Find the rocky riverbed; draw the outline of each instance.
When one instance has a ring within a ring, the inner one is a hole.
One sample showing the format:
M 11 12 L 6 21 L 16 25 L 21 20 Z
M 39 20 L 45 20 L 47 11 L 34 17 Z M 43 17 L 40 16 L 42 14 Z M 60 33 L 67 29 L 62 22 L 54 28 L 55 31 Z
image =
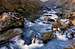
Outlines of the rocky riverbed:
M 75 39 L 75 26 L 71 26 L 71 28 L 69 25 L 69 19 L 62 19 L 62 22 L 61 19 L 57 19 L 60 18 L 55 14 L 54 13 L 52 14 L 49 13 L 51 12 L 43 14 L 42 16 L 34 21 L 34 23 L 28 20 L 22 16 L 16 16 L 14 15 L 15 13 L 12 15 L 13 14 L 9 14 L 13 12 L 9 12 L 7 13 L 3 13 L 0 17 L 0 23 L 1 21 L 0 26 L 0 49 L 67 49 L 72 48 L 70 49 L 74 48 L 75 41 L 74 37 Z M 68 25 L 69 27 L 65 28 L 67 27 L 63 27 L 63 26 L 67 26 Z

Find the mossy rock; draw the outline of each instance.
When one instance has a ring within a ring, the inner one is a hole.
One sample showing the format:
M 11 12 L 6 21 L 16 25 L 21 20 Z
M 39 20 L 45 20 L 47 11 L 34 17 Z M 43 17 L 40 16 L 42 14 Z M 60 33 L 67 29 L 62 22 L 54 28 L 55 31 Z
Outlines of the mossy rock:
M 43 34 L 42 39 L 44 43 L 46 43 L 54 38 L 54 36 L 52 32 L 47 32 Z

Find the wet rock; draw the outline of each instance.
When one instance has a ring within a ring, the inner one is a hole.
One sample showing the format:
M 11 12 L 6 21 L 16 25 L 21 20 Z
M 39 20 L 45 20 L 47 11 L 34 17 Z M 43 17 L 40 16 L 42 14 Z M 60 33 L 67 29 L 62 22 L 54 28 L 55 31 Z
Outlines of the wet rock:
M 75 49 L 75 45 L 72 46 L 68 48 L 64 48 L 67 49 Z
M 8 42 L 9 40 L 16 36 L 20 34 L 20 36 L 23 31 L 23 29 L 24 23 L 23 25 L 24 21 L 24 17 L 22 16 L 15 15 L 12 11 L 11 14 L 9 11 L 8 13 L 4 13 L 1 15 L 0 16 L 0 44 Z
M 70 20 L 72 25 L 75 25 L 75 12 L 72 12 L 70 18 L 69 16 L 69 20 Z
M 54 21 L 53 27 L 53 31 L 60 31 L 61 24 L 60 21 L 56 21 L 55 23 Z
M 9 13 L 3 13 L 0 17 L 0 33 L 3 31 L 7 30 L 11 28 L 14 28 L 19 27 L 17 28 L 21 27 L 25 26 L 23 25 L 24 21 L 24 20 L 23 16 L 18 16 L 12 15 L 14 16 L 7 14 Z
M 75 49 L 75 48 L 64 48 L 67 49 Z
M 69 28 L 70 28 L 69 22 L 70 23 L 68 19 L 62 19 L 60 20 L 56 20 L 58 21 L 54 22 L 53 26 L 54 30 L 52 31 L 64 31 L 68 29 Z
M 23 32 L 21 28 L 16 28 L 14 29 L 10 29 L 6 31 L 5 31 L 1 34 L 0 35 L 0 44 L 2 44 L 9 41 L 9 40 L 18 35 L 21 35 L 22 31 Z
M 54 38 L 54 37 L 53 33 L 49 32 L 47 32 L 43 34 L 42 39 L 44 43 L 46 43 Z

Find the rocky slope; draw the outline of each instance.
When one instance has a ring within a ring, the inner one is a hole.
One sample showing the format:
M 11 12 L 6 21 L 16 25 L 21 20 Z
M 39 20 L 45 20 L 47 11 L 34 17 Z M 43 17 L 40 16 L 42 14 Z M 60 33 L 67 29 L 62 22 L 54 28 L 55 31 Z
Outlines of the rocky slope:
M 23 32 L 22 28 L 23 30 L 24 23 L 23 25 L 24 19 L 22 16 L 19 16 L 11 15 L 15 13 L 11 12 L 8 12 L 8 13 L 3 13 L 0 17 L 0 44 L 10 40 L 12 38 L 16 36 L 21 34 Z M 11 13 L 12 14 L 8 14 L 10 13 Z

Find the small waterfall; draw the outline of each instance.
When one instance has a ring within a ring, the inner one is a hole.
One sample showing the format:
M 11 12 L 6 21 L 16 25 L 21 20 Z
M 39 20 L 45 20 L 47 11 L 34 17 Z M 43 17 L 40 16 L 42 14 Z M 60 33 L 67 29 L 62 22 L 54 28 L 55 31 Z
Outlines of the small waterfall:
M 17 41 L 17 46 L 18 44 L 19 48 L 24 49 L 30 49 L 42 47 L 44 45 L 41 40 L 37 39 L 38 38 L 33 38 L 32 41 L 33 42 L 29 45 L 23 43 L 25 43 L 24 40 L 20 39 Z M 35 42 L 34 43 L 34 41 L 35 41 Z
M 55 34 L 57 38 L 57 39 L 65 41 L 69 39 L 65 37 L 67 36 L 58 32 L 55 33 Z

